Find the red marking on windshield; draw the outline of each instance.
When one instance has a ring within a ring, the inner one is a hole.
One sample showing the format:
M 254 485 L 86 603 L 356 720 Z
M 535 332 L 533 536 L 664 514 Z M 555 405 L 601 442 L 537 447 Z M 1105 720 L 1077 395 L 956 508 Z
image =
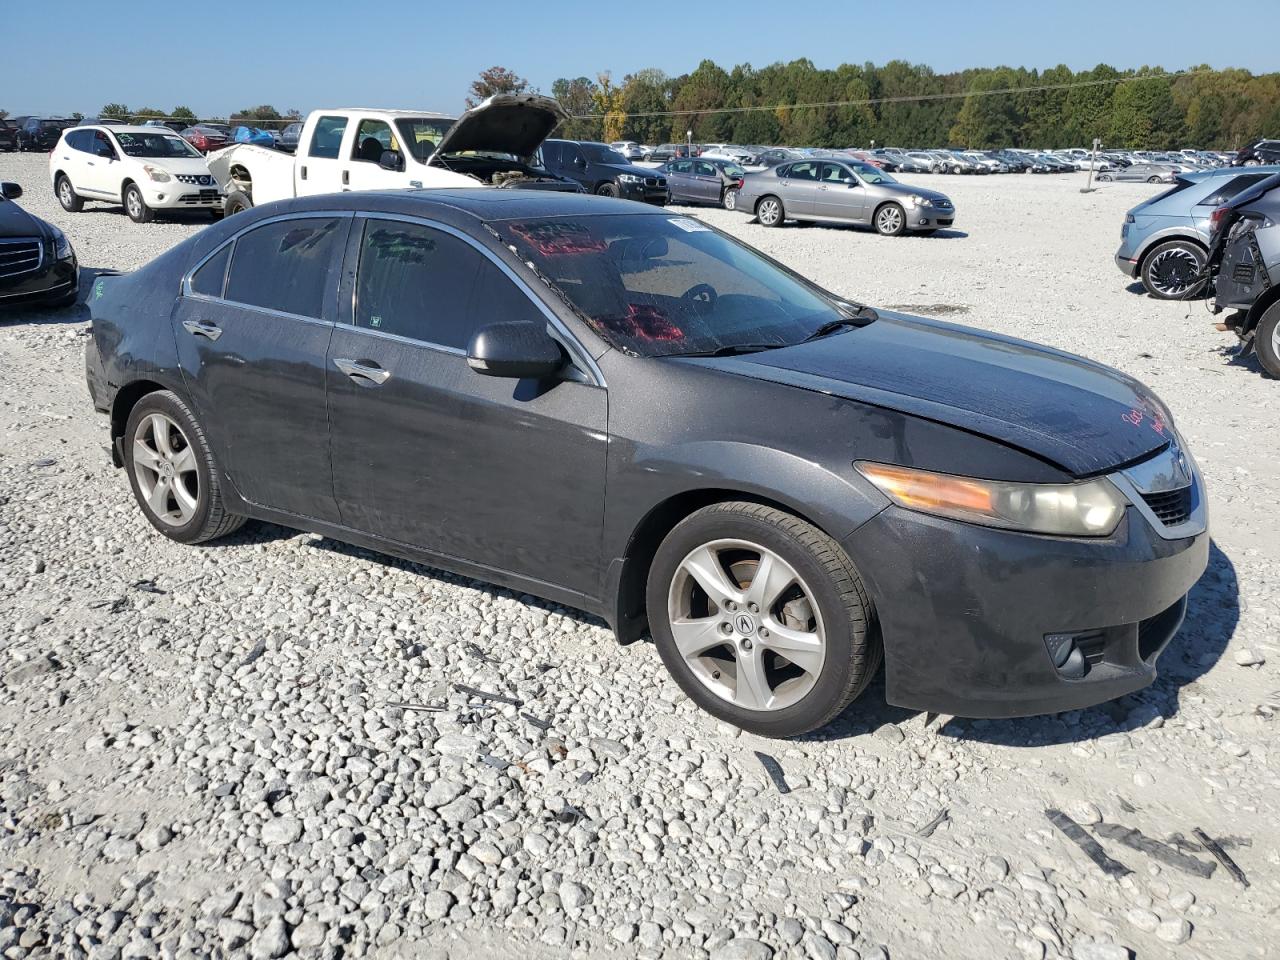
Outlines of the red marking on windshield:
M 528 224 L 517 223 L 511 226 L 512 231 L 534 247 L 541 256 L 549 257 L 605 252 L 607 247 L 604 241 L 593 236 L 586 228 L 579 225 L 560 222 L 544 222 Z
M 607 318 L 604 322 L 620 332 L 636 340 L 670 342 L 684 340 L 685 332 L 671 322 L 662 312 L 652 305 L 646 304 L 629 303 L 626 316 L 615 318 Z

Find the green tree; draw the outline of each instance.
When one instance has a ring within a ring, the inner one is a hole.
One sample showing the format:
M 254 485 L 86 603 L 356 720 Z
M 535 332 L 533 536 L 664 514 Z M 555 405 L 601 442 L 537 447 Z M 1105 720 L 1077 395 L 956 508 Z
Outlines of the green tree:
M 110 102 L 103 106 L 99 112 L 99 117 L 103 119 L 114 119 L 122 121 L 127 121 L 130 117 L 131 113 L 128 107 L 121 103 Z
M 161 108 L 155 107 L 141 107 L 132 112 L 129 118 L 131 122 L 140 124 L 152 119 L 161 119 L 167 116 L 166 111 Z
M 198 119 L 195 113 L 189 108 L 185 106 L 175 106 L 170 112 L 169 116 L 173 119 L 184 120 L 190 123 L 194 123 Z
M 614 85 L 610 73 L 605 71 L 597 75 L 597 82 L 592 95 L 597 111 L 602 117 L 602 126 L 601 139 L 607 143 L 620 139 L 625 124 L 626 116 L 623 110 L 624 96 L 622 88 Z
M 523 93 L 529 89 L 528 81 L 506 68 L 499 66 L 493 66 L 482 71 L 478 78 L 470 84 L 466 105 L 471 108 L 493 95 L 508 93 Z
M 570 115 L 572 119 L 566 121 L 557 129 L 557 135 L 568 139 L 583 140 L 596 139 L 601 136 L 601 121 L 589 118 L 597 111 L 594 96 L 596 87 L 593 81 L 586 77 L 571 78 L 558 78 L 552 85 L 552 95 Z
M 671 91 L 674 81 L 660 70 L 651 68 L 638 71 L 624 77 L 622 110 L 627 114 L 623 137 L 637 141 L 654 145 L 672 140 L 672 119 L 668 116 L 654 116 L 671 110 Z
M 1017 88 L 1018 79 L 1013 70 L 1003 67 L 990 71 L 984 71 L 973 78 L 968 87 L 969 94 L 964 101 L 956 121 L 949 132 L 949 142 L 961 147 L 978 148 L 1002 147 L 1015 144 L 1025 119 L 1019 108 L 1018 94 L 1004 92 Z

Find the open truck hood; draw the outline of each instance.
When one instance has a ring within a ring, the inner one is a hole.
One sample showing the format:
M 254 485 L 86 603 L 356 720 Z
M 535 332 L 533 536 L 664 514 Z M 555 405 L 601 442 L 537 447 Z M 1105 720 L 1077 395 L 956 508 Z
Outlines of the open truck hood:
M 569 118 L 567 111 L 553 98 L 538 94 L 499 94 L 490 97 L 462 114 L 442 138 L 427 163 L 435 164 L 449 154 L 468 152 L 483 152 L 511 154 L 522 159 L 530 158 L 560 123 Z
M 756 378 L 792 385 L 945 423 L 1027 451 L 1079 477 L 1106 472 L 1141 459 L 1165 447 L 1174 435 L 1162 406 L 1140 382 L 1102 364 L 1042 346 L 965 327 L 878 311 L 881 318 L 865 327 L 799 345 L 740 356 L 695 361 Z

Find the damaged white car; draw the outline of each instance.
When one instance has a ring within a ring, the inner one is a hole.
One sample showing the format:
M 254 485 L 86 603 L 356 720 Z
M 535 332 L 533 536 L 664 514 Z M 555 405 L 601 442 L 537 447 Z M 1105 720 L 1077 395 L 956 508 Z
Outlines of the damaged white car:
M 532 160 L 540 145 L 568 115 L 555 99 L 535 94 L 494 95 L 457 118 L 421 111 L 354 109 L 314 110 L 306 119 L 294 154 L 248 144 L 238 144 L 211 154 L 207 165 L 226 195 L 225 213 L 232 214 L 258 204 L 300 196 L 347 191 L 407 188 L 514 187 L 581 192 L 580 184 L 540 169 Z

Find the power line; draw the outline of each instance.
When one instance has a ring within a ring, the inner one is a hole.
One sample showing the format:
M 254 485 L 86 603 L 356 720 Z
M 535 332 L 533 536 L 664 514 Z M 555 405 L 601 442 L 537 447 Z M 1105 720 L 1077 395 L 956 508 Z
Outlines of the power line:
M 1186 70 L 1167 73 L 1078 81 L 1032 86 L 876 98 L 805 103 L 693 109 L 676 111 L 658 111 L 626 113 L 626 118 L 669 117 L 693 116 L 711 114 L 826 108 L 852 106 L 867 106 L 911 102 L 919 102 L 962 99 L 974 96 L 987 96 L 1028 93 L 1128 83 L 1152 80 L 1170 80 L 1177 77 L 1216 72 L 1212 70 Z M 604 120 L 606 114 L 584 114 L 572 116 L 576 120 Z

